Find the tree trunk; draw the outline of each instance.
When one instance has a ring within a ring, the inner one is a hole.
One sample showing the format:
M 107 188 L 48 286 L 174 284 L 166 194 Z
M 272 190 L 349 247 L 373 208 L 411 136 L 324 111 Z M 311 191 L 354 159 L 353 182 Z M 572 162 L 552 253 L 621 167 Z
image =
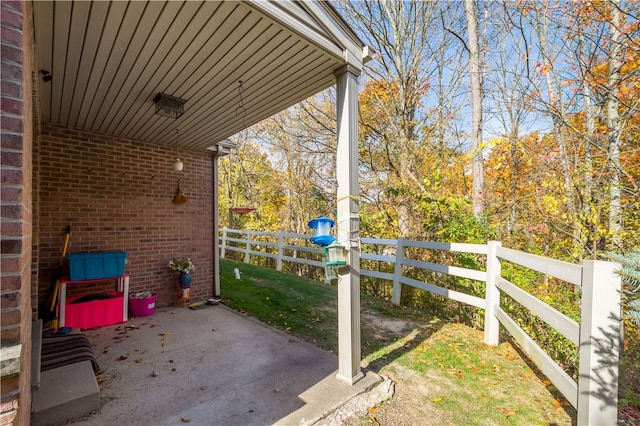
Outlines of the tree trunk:
M 464 0 L 464 6 L 467 24 L 470 75 L 472 102 L 472 127 L 471 131 L 472 151 L 473 178 L 472 193 L 472 207 L 474 216 L 480 220 L 483 216 L 483 206 L 484 168 L 482 152 L 482 136 L 483 138 L 482 117 L 483 112 L 482 105 L 482 81 L 477 17 L 475 0 Z
M 623 64 L 623 52 L 620 40 L 622 35 L 620 27 L 622 23 L 619 0 L 609 0 L 609 11 L 611 15 L 611 20 L 609 26 L 610 37 L 607 90 L 607 121 L 608 129 L 609 187 L 610 196 L 609 207 L 609 230 L 611 237 L 608 245 L 611 250 L 619 250 L 622 246 L 622 217 L 621 194 L 621 181 L 620 146 L 621 122 L 619 112 L 619 103 L 618 99 L 621 76 L 620 72 Z

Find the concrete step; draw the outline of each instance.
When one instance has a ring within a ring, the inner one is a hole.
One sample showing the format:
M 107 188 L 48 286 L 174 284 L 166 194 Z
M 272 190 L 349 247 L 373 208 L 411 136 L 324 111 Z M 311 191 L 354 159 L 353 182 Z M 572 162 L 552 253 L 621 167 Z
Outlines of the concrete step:
M 40 388 L 33 393 L 32 402 L 31 426 L 43 426 L 59 424 L 68 420 L 88 414 L 100 408 L 100 392 L 91 362 L 87 360 L 41 372 Z

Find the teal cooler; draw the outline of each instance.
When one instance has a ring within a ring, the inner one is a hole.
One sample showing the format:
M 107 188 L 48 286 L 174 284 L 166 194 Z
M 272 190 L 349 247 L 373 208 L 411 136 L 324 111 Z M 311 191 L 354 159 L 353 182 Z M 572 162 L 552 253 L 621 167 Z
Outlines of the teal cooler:
M 80 281 L 119 277 L 124 275 L 125 262 L 127 255 L 124 251 L 116 251 L 112 252 L 80 253 L 72 253 L 68 255 L 69 268 L 71 281 Z

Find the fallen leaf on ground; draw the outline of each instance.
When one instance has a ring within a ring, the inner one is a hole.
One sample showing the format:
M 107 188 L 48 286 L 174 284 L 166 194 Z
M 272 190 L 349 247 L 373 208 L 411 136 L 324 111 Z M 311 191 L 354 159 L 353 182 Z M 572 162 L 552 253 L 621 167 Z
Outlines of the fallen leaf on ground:
M 160 375 L 155 371 L 156 370 L 152 371 L 151 376 L 153 377 L 157 377 Z
M 165 333 L 160 333 L 159 336 L 166 336 L 170 335 L 170 332 L 163 332 Z
M 141 363 L 143 360 L 143 358 L 141 357 L 138 358 L 134 361 L 137 363 Z
M 119 361 L 125 360 L 129 357 L 122 355 L 118 358 L 116 359 Z
M 181 421 L 186 423 L 191 422 L 191 419 L 189 418 L 185 418 L 181 417 Z
M 503 413 L 507 418 L 516 414 L 518 413 L 515 410 L 506 408 L 501 408 L 501 410 Z

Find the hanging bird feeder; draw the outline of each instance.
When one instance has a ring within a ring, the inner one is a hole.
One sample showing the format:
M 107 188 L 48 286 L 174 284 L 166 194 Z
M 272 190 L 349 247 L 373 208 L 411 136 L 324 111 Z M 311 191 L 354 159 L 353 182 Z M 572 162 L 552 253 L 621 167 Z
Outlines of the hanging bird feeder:
M 345 246 L 334 241 L 324 249 L 326 254 L 326 265 L 333 266 L 346 265 L 347 263 L 348 252 L 345 247 Z
M 331 236 L 330 233 L 331 228 L 334 226 L 335 222 L 327 217 L 322 216 L 308 222 L 308 226 L 314 230 L 314 235 L 310 239 L 313 244 L 319 245 L 325 247 L 329 245 L 335 241 L 335 237 Z

